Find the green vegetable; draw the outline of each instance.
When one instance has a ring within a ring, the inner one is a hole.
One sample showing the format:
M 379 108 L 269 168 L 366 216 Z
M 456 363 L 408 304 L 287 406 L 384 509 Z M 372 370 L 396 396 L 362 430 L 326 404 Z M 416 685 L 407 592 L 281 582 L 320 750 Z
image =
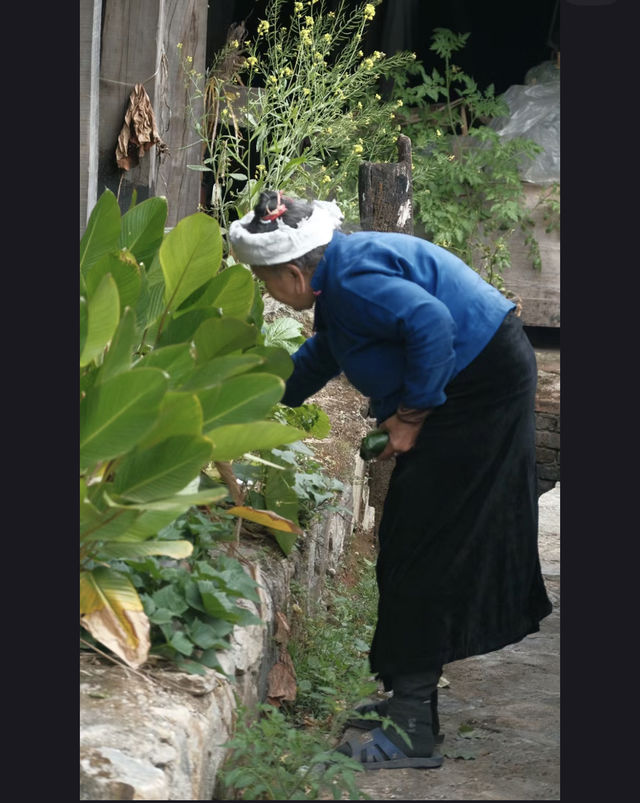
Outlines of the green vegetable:
M 367 434 L 362 440 L 360 448 L 360 455 L 363 460 L 370 460 L 378 456 L 385 448 L 389 440 L 389 436 L 387 432 L 382 430 L 376 429 Z

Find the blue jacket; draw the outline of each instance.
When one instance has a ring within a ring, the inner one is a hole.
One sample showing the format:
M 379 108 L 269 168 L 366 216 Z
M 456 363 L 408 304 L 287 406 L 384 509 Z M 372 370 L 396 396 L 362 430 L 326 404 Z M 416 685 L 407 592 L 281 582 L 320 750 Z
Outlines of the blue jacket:
M 400 403 L 411 408 L 432 408 L 446 402 L 446 384 L 481 352 L 514 305 L 452 253 L 421 238 L 398 233 L 358 232 L 347 234 L 336 231 L 312 277 L 311 286 L 316 293 L 314 333 L 293 355 L 294 371 L 288 380 L 282 403 L 297 407 L 342 371 L 356 389 L 369 398 L 375 418 L 380 422 L 394 413 Z

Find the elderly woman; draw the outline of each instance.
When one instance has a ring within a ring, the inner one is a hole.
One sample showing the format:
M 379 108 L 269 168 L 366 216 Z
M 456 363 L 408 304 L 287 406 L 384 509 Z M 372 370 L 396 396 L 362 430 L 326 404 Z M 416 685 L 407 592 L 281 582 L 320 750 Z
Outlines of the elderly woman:
M 314 333 L 293 355 L 294 369 L 281 402 L 297 407 L 341 372 L 369 401 L 380 428 L 390 436 L 380 459 L 396 458 L 380 525 L 376 571 L 379 594 L 378 618 L 370 653 L 370 668 L 392 694 L 388 700 L 360 708 L 389 718 L 410 737 L 410 748 L 396 730 L 370 718 L 350 722 L 365 732 L 337 747 L 370 769 L 405 767 L 439 767 L 443 760 L 434 747 L 439 740 L 437 688 L 443 664 L 496 650 L 539 630 L 539 621 L 552 611 L 540 570 L 537 540 L 537 504 L 534 401 L 537 376 L 535 355 L 511 302 L 453 254 L 421 238 L 399 233 L 341 232 L 342 215 L 334 202 L 306 201 L 263 191 L 254 211 L 230 225 L 229 236 L 234 258 L 249 265 L 272 297 L 298 310 L 315 307 Z

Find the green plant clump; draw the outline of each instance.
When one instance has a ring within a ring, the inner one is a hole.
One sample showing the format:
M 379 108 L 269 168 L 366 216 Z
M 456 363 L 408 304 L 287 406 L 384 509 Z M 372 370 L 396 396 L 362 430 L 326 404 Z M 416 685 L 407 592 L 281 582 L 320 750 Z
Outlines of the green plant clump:
M 132 207 L 122 217 L 114 194 L 105 190 L 92 212 L 80 246 L 80 578 L 81 624 L 93 637 L 134 668 L 145 662 L 149 652 L 149 618 L 142 601 L 123 563 L 161 556 L 177 562 L 190 557 L 195 546 L 189 538 L 159 537 L 162 530 L 195 506 L 227 507 L 229 490 L 226 484 L 203 471 L 208 465 L 221 466 L 254 451 L 266 450 L 305 438 L 305 431 L 275 420 L 271 413 L 281 397 L 293 364 L 285 349 L 263 345 L 260 293 L 250 271 L 240 264 L 222 268 L 222 239 L 218 222 L 200 212 L 183 219 L 165 237 L 166 199 L 152 198 Z M 190 585 L 189 606 L 226 621 L 236 615 L 225 598 L 239 588 L 237 572 L 227 588 L 202 565 L 196 580 L 200 598 Z M 167 630 L 167 638 L 178 652 L 188 656 L 193 645 Z M 159 619 L 175 609 L 154 599 L 156 624 L 171 625 Z M 292 531 L 296 526 L 284 520 L 273 524 Z M 214 570 L 230 572 L 228 564 Z
M 435 28 L 430 48 L 444 61 L 440 71 L 435 66 L 429 75 L 419 60 L 404 70 L 394 70 L 395 95 L 404 108 L 399 114 L 402 131 L 412 140 L 414 213 L 428 239 L 455 253 L 499 289 L 504 289 L 503 271 L 511 265 L 510 236 L 518 229 L 523 232 L 533 269 L 541 268 L 539 245 L 532 231 L 534 224 L 531 209 L 527 208 L 518 167 L 540 152 L 542 147 L 528 139 L 518 138 L 503 142 L 489 124 L 492 120 L 509 114 L 507 103 L 495 94 L 493 84 L 483 90 L 453 62 L 454 54 L 465 46 L 470 34 L 457 34 L 443 28 Z M 547 231 L 558 225 L 559 197 L 558 186 L 554 185 L 541 196 L 537 205 L 543 207 Z
M 404 71 L 416 55 L 404 52 L 388 56 L 379 50 L 367 55 L 362 49 L 363 36 L 381 0 L 354 6 L 342 0 L 334 11 L 327 11 L 324 1 L 294 3 L 290 19 L 284 16 L 284 0 L 270 0 L 253 40 L 232 39 L 216 56 L 205 76 L 196 72 L 185 57 L 184 68 L 193 111 L 204 107 L 204 117 L 195 111 L 193 125 L 203 144 L 203 163 L 188 167 L 210 174 L 210 188 L 207 209 L 227 229 L 229 221 L 250 211 L 262 187 L 278 187 L 300 197 L 339 198 L 346 220 L 358 221 L 357 173 L 362 159 L 382 161 L 393 157 L 398 133 L 397 104 L 383 99 L 377 92 L 378 82 L 394 69 Z
M 373 563 L 365 559 L 354 586 L 339 591 L 337 585 L 329 583 L 326 589 L 326 604 L 318 602 L 310 616 L 302 616 L 301 597 L 292 606 L 298 612 L 293 621 L 289 650 L 297 673 L 298 689 L 296 700 L 279 708 L 264 703 L 253 712 L 241 707 L 234 737 L 227 744 L 231 751 L 218 775 L 219 794 L 225 799 L 282 800 L 317 800 L 321 794 L 330 794 L 335 799 L 370 799 L 357 787 L 355 773 L 363 771 L 362 766 L 347 757 L 332 752 L 348 717 L 354 714 L 354 707 L 377 689 L 377 683 L 371 679 L 367 657 L 375 616 L 377 596 Z M 300 594 L 292 584 L 294 598 Z

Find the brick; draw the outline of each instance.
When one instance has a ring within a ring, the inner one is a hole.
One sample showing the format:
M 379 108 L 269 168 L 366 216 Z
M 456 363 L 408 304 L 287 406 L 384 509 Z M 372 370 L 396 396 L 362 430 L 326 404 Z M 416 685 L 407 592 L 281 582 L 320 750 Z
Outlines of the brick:
M 553 450 L 543 447 L 537 447 L 536 450 L 536 459 L 537 463 L 542 464 L 551 464 L 556 462 L 557 451 Z
M 555 432 L 538 431 L 536 434 L 536 445 L 558 450 L 560 449 L 560 434 Z

